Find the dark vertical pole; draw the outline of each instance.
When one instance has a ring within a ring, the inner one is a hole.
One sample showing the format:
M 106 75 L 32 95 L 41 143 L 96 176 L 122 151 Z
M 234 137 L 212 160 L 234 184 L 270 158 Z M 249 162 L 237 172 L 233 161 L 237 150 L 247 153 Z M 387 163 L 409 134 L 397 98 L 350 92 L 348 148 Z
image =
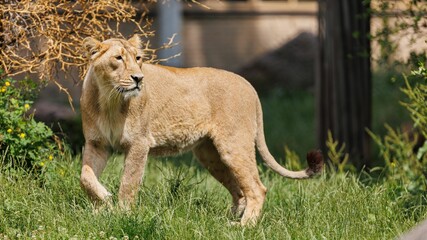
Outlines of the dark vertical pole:
M 370 139 L 365 129 L 371 127 L 371 108 L 372 104 L 371 95 L 370 45 L 370 29 L 369 0 L 352 1 L 334 0 L 319 0 L 319 59 L 317 85 L 317 118 L 318 140 L 321 147 L 326 150 L 325 143 L 328 131 L 332 132 L 334 139 L 346 144 L 346 151 L 350 153 L 351 161 L 357 166 L 369 165 L 370 149 Z

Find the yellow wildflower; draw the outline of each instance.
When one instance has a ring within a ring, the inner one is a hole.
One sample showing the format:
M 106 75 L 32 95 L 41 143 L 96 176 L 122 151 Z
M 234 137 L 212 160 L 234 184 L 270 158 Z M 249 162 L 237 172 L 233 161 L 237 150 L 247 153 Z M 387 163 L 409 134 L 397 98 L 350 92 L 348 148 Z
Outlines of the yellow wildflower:
M 6 81 L 5 84 L 6 87 L 10 86 L 10 82 L 8 81 Z
M 40 162 L 39 164 L 42 168 L 45 164 L 44 162 Z
M 53 160 L 53 156 L 51 155 L 50 154 L 48 158 L 51 162 Z
M 20 133 L 22 134 L 19 134 L 20 139 L 21 138 L 25 138 L 26 134 L 24 133 Z
M 13 130 L 9 128 L 8 130 L 7 128 L 7 133 L 11 133 L 12 131 Z
M 3 86 L 0 91 L 2 92 L 6 92 L 6 88 L 7 87 Z
M 27 110 L 31 107 L 30 106 L 29 104 L 25 104 L 24 107 L 25 110 Z
M 396 163 L 394 162 L 393 163 L 392 161 L 391 166 L 393 169 L 396 165 Z

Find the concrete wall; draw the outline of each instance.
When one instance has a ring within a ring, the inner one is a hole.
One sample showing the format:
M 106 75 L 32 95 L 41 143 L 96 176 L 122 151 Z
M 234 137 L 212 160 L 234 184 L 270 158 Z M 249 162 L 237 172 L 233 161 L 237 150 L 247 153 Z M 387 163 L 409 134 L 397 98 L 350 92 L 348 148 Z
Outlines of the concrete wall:
M 245 16 L 193 17 L 185 18 L 183 32 L 183 51 L 184 65 L 189 67 L 198 66 L 209 66 L 234 71 L 249 63 L 255 58 L 267 52 L 278 48 L 302 32 L 309 32 L 317 34 L 317 20 L 316 16 L 281 15 L 260 15 L 258 16 Z
M 420 27 L 421 31 L 416 33 L 412 30 L 402 31 L 395 34 L 390 38 L 393 42 L 397 43 L 397 47 L 395 52 L 392 57 L 396 60 L 402 61 L 406 61 L 409 57 L 411 52 L 419 53 L 427 50 L 427 40 L 426 33 L 427 29 Z M 374 36 L 383 27 L 382 19 L 375 17 L 371 19 L 371 31 Z M 373 64 L 374 70 L 377 66 L 375 60 L 379 58 L 380 54 L 380 47 L 377 41 L 372 41 L 371 45 L 372 47 L 372 58 L 374 59 Z M 396 23 L 397 25 L 403 21 L 411 22 L 406 18 L 400 15 L 398 19 L 394 18 L 389 18 L 389 24 L 393 29 Z

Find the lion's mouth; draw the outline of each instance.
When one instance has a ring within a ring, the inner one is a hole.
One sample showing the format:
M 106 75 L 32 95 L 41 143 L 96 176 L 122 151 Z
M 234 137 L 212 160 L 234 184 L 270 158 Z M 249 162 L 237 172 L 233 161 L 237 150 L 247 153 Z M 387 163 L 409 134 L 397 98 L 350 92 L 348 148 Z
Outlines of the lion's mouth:
M 122 86 L 116 87 L 117 92 L 121 94 L 124 98 L 126 100 L 127 100 L 134 97 L 138 96 L 141 90 L 142 86 L 143 85 L 139 84 L 137 85 L 132 86 L 134 87 L 129 87 L 127 88 Z
M 139 91 L 141 90 L 139 86 L 136 86 L 130 89 L 125 89 L 124 92 L 131 92 L 136 90 Z
M 118 87 L 117 90 L 118 92 L 123 93 L 127 93 L 135 91 L 139 91 L 141 90 L 141 86 L 135 85 L 137 86 L 131 87 L 133 88 Z

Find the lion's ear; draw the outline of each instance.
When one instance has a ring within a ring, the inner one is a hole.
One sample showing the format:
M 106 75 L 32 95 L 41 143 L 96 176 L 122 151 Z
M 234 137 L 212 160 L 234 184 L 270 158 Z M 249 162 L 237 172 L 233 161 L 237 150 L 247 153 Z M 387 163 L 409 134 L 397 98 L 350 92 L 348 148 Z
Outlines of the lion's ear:
M 91 37 L 88 37 L 83 40 L 83 45 L 89 56 L 92 56 L 98 52 L 100 52 L 99 51 L 101 47 L 101 42 Z
M 141 39 L 138 34 L 133 35 L 129 40 L 128 38 L 128 41 L 132 46 L 133 46 L 139 49 L 143 48 L 142 47 L 142 43 Z

